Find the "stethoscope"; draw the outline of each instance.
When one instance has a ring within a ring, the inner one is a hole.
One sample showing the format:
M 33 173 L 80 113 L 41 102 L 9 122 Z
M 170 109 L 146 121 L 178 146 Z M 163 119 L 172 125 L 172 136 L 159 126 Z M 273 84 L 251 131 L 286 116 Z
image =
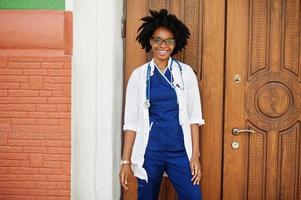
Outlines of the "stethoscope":
M 171 57 L 171 62 L 169 68 L 169 69 L 171 72 L 171 81 L 170 81 L 173 88 L 177 87 L 182 90 L 184 90 L 184 84 L 182 72 L 182 67 L 178 61 L 176 59 L 172 58 Z M 146 89 L 146 101 L 144 102 L 144 106 L 145 108 L 149 108 L 150 106 L 150 79 L 151 69 L 150 62 L 148 63 L 147 72 Z M 172 72 L 172 66 L 174 60 L 177 64 L 180 70 L 181 76 L 182 86 L 181 86 L 177 83 L 176 85 L 174 84 Z

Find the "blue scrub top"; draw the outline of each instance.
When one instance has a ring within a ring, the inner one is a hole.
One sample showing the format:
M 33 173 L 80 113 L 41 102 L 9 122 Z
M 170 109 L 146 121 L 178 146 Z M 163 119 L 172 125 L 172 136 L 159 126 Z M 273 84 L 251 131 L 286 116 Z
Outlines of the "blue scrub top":
M 149 110 L 150 128 L 149 139 L 146 151 L 180 151 L 185 150 L 183 135 L 182 129 L 179 123 L 179 110 L 176 93 L 174 88 L 170 85 L 171 76 L 171 72 L 168 67 L 163 75 L 156 66 L 155 67 L 153 74 L 150 78 L 150 105 Z

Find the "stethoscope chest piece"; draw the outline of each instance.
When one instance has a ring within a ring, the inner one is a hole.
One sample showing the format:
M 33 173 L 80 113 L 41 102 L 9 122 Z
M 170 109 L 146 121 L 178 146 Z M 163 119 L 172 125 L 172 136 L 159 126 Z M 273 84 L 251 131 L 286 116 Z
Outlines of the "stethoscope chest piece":
M 150 101 L 148 100 L 146 100 L 143 105 L 144 105 L 144 108 L 148 109 L 150 106 Z

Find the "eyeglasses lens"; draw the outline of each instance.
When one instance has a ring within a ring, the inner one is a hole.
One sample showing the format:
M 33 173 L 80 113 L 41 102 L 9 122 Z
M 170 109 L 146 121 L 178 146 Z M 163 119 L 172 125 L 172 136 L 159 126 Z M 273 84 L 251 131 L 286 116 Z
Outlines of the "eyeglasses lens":
M 163 39 L 159 37 L 155 37 L 154 39 L 154 43 L 157 45 L 160 45 L 164 42 L 167 46 L 171 46 L 175 44 L 175 39 L 171 38 L 169 38 L 165 40 L 163 40 Z

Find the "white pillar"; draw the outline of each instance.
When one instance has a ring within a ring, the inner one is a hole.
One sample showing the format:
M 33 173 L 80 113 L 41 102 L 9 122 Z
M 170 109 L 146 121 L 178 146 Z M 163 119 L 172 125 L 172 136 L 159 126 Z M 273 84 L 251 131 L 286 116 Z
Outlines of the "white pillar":
M 80 0 L 73 0 L 73 17 L 74 23 L 73 36 L 74 34 L 72 80 L 72 184 L 71 188 L 72 200 L 116 200 L 120 198 L 120 188 L 118 180 L 121 140 L 122 87 L 123 75 L 123 50 L 121 34 L 122 10 L 123 0 L 88 0 L 84 1 Z

